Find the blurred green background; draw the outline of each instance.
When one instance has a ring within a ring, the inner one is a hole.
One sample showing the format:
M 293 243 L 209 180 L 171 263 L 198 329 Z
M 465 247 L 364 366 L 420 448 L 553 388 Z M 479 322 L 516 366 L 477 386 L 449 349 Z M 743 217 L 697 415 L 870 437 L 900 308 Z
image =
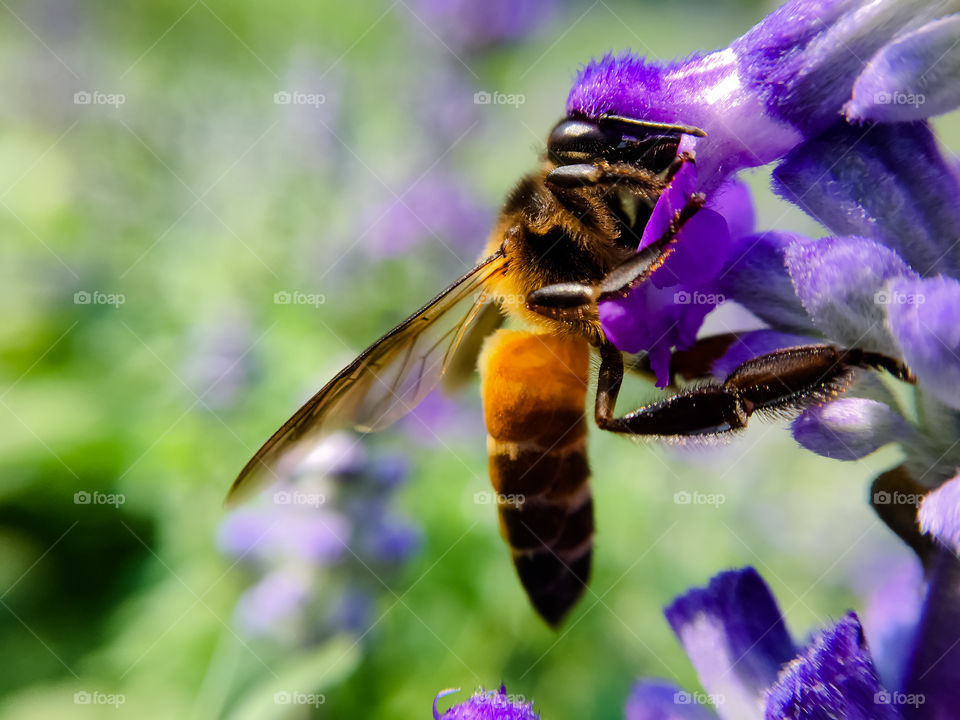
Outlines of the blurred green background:
M 500 539 L 493 507 L 473 502 L 486 487 L 485 445 L 476 386 L 427 430 L 410 424 L 368 442 L 372 452 L 405 456 L 410 477 L 390 502 L 419 530 L 421 543 L 374 592 L 369 622 L 309 641 L 247 635 L 236 619 L 237 601 L 259 574 L 218 547 L 225 491 L 249 455 L 302 401 L 370 342 L 462 272 L 479 254 L 497 206 L 514 181 L 534 166 L 546 132 L 561 115 L 573 72 L 593 55 L 628 48 L 662 59 L 723 46 L 770 11 L 764 4 L 629 1 L 493 3 L 490 18 L 473 14 L 480 2 L 276 2 L 8 0 L 0 3 L 0 226 L 3 232 L 0 535 L 0 714 L 4 718 L 429 717 L 433 696 L 444 687 L 497 686 L 535 700 L 544 718 L 618 718 L 633 679 L 654 674 L 696 689 L 696 678 L 660 613 L 672 597 L 724 568 L 752 564 L 769 580 L 797 636 L 857 606 L 905 554 L 864 503 L 869 480 L 897 460 L 890 448 L 857 463 L 832 463 L 799 450 L 781 425 L 759 423 L 731 446 L 689 452 L 593 434 L 591 440 L 598 533 L 592 587 L 559 634 L 549 631 L 531 612 Z M 747 177 L 757 192 L 759 224 L 817 234 L 815 226 L 767 192 L 768 171 Z M 276 692 L 323 693 L 323 704 L 278 704 Z M 676 492 L 721 494 L 717 504 L 676 503 Z M 475 104 L 481 91 L 524 96 L 514 104 Z M 324 571 L 314 575 L 319 598 L 343 575 Z M 318 296 L 314 305 L 276 302 L 284 292 Z M 953 120 L 941 125 L 949 144 L 960 136 Z M 639 386 L 635 398 L 655 398 L 653 386 Z

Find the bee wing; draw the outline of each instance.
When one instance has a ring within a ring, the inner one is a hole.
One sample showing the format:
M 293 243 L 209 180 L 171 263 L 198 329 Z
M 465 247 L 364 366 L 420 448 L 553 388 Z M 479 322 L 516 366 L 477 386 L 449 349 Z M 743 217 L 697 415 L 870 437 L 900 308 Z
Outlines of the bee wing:
M 352 427 L 365 432 L 381 430 L 412 410 L 427 393 L 436 386 L 448 367 L 461 339 L 474 322 L 486 300 L 485 295 L 473 296 L 487 281 L 504 271 L 503 254 L 499 251 L 484 260 L 363 352 L 311 398 L 271 436 L 242 469 L 230 489 L 226 502 L 232 504 L 280 476 L 280 472 L 294 466 L 321 437 L 336 430 Z M 454 311 L 466 307 L 466 315 Z

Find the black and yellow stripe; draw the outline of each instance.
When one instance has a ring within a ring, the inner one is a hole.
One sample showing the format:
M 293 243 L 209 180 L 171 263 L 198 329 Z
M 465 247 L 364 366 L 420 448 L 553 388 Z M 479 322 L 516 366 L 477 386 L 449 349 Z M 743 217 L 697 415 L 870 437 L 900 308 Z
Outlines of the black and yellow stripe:
M 487 339 L 480 361 L 485 420 L 488 432 L 489 473 L 498 498 L 501 532 L 511 549 L 518 575 L 535 609 L 552 626 L 557 625 L 583 592 L 590 573 L 594 526 L 586 448 L 586 420 L 584 414 L 589 366 L 589 349 L 586 341 L 579 338 L 501 330 Z

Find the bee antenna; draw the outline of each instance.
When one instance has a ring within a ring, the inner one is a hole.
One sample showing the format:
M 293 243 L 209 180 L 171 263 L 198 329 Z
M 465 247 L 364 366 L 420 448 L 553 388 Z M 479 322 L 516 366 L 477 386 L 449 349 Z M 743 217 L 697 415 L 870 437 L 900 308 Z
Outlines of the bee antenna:
M 598 118 L 598 122 L 602 124 L 607 123 L 613 123 L 624 124 L 636 127 L 660 131 L 673 132 L 691 135 L 697 137 L 705 137 L 707 134 L 703 129 L 690 125 L 657 122 L 637 119 L 624 116 L 608 114 L 603 114 Z

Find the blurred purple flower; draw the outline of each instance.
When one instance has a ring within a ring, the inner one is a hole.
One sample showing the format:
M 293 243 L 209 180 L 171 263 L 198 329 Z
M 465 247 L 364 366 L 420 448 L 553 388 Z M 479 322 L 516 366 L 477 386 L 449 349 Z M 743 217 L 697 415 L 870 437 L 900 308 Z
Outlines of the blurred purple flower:
M 431 63 L 428 67 L 418 68 L 417 82 L 411 82 L 413 96 L 409 104 L 417 129 L 417 142 L 428 142 L 437 156 L 453 148 L 464 135 L 480 123 L 483 118 L 483 107 L 474 102 L 476 82 L 455 59 L 450 58 L 451 62 L 443 63 Z
M 502 44 L 516 42 L 530 35 L 550 21 L 558 9 L 559 0 L 525 0 L 519 3 L 508 0 L 411 0 L 407 3 L 416 23 L 425 25 L 428 32 L 438 37 L 454 52 L 475 52 Z
M 235 612 L 237 625 L 246 634 L 253 637 L 266 635 L 281 636 L 286 635 L 292 624 L 291 620 L 297 617 L 305 608 L 311 597 L 311 582 L 309 578 L 291 571 L 277 570 L 264 576 L 239 599 Z
M 267 636 L 286 644 L 312 643 L 339 629 L 363 632 L 363 624 L 369 620 L 373 602 L 385 578 L 395 573 L 420 545 L 420 532 L 392 508 L 394 495 L 406 477 L 406 462 L 393 456 L 372 457 L 357 437 L 344 433 L 329 437 L 299 465 L 296 476 L 275 484 L 261 495 L 259 502 L 238 508 L 225 518 L 219 529 L 218 544 L 223 551 L 249 566 L 259 579 L 239 600 L 236 612 L 238 626 L 250 635 Z
M 921 612 L 924 598 L 923 574 L 920 562 L 912 555 L 909 560 L 890 566 L 889 558 L 882 558 L 887 568 L 884 580 L 870 591 L 863 619 L 863 626 L 870 643 L 875 662 L 885 687 L 904 687 L 904 658 L 908 657 Z
M 794 645 L 769 588 L 752 568 L 725 572 L 713 578 L 707 587 L 689 591 L 666 608 L 666 616 L 695 667 L 706 694 L 689 693 L 662 680 L 640 680 L 627 703 L 627 720 L 703 720 L 714 716 L 729 720 L 804 720 L 814 718 L 841 718 L 845 720 L 900 720 L 904 718 L 951 719 L 960 699 L 960 679 L 953 649 L 932 631 L 931 625 L 948 619 L 941 600 L 960 589 L 960 561 L 943 553 L 940 568 L 933 573 L 920 621 L 913 626 L 911 646 L 898 658 L 905 684 L 891 690 L 883 686 L 857 615 L 851 612 L 814 636 L 804 647 Z M 936 628 L 950 641 L 956 638 L 956 626 Z M 944 664 L 932 662 L 932 651 L 941 651 L 948 648 Z M 925 678 L 936 673 L 935 683 Z M 705 707 L 712 704 L 716 715 Z
M 540 715 L 532 710 L 532 703 L 525 702 L 523 698 L 516 698 L 507 694 L 505 686 L 501 685 L 499 691 L 491 691 L 479 690 L 466 702 L 453 706 L 441 714 L 437 708 L 437 700 L 460 691 L 455 689 L 441 691 L 434 699 L 433 708 L 433 715 L 435 720 L 539 720 Z
M 399 424 L 411 441 L 422 446 L 431 447 L 446 443 L 450 440 L 472 440 L 485 432 L 482 419 L 482 414 L 479 409 L 468 405 L 458 398 L 450 396 L 441 391 L 434 390 L 425 397 L 411 413 L 403 418 Z
M 343 132 L 342 117 L 345 77 L 337 70 L 336 63 L 319 63 L 311 54 L 295 53 L 277 86 L 272 99 L 283 131 L 279 134 L 292 150 L 282 152 L 286 161 L 299 160 L 313 175 L 323 171 L 336 172 L 338 163 L 346 154 L 344 147 L 337 139 L 337 134 Z
M 220 545 L 223 550 L 246 561 L 267 564 L 293 557 L 312 563 L 333 563 L 341 558 L 350 540 L 351 524 L 347 517 L 319 506 L 321 502 L 318 496 L 316 503 L 290 504 L 296 496 L 297 490 L 275 490 L 276 509 L 264 513 L 264 508 L 252 506 L 239 508 L 225 519 L 220 529 Z
M 492 212 L 474 200 L 474 195 L 459 181 L 441 170 L 436 170 L 423 177 L 412 181 L 413 185 L 399 196 L 370 209 L 367 213 L 370 223 L 360 234 L 367 238 L 366 249 L 377 257 L 396 257 L 409 252 L 424 242 L 444 244 L 456 257 L 475 249 L 478 238 L 485 237 L 490 226 Z
M 233 313 L 225 313 L 210 322 L 200 324 L 191 331 L 188 341 L 190 350 L 183 367 L 184 378 L 195 394 L 201 398 L 203 406 L 216 410 L 228 408 L 256 371 L 252 358 L 248 353 L 255 341 L 250 324 L 244 316 Z

